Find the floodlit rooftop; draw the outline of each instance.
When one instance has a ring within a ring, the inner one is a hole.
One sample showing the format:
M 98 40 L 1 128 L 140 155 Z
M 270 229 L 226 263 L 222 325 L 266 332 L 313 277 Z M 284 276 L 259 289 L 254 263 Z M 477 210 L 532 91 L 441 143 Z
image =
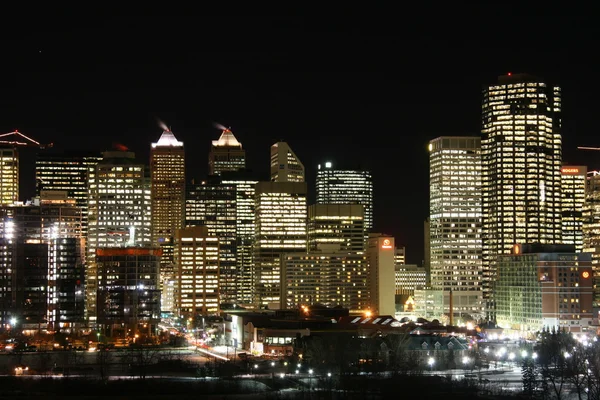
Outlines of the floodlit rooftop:
M 170 131 L 165 130 L 162 134 L 157 143 L 152 143 L 152 148 L 161 147 L 183 147 L 183 142 L 178 141 L 175 137 L 173 133 Z

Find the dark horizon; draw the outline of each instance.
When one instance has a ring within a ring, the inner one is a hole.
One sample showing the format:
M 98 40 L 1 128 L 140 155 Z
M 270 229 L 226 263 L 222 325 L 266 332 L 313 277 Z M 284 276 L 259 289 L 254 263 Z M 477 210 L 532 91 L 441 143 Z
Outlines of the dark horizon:
M 29 18 L 26 29 L 19 25 L 19 18 L 8 21 L 0 41 L 7 61 L 2 64 L 0 134 L 17 129 L 43 143 L 54 142 L 54 150 L 106 151 L 119 142 L 129 147 L 140 161 L 148 160 L 150 146 L 162 133 L 156 119 L 163 120 L 186 146 L 189 180 L 206 176 L 210 143 L 221 135 L 214 122 L 229 126 L 246 150 L 248 165 L 258 177 L 269 180 L 269 146 L 280 139 L 288 143 L 304 164 L 312 197 L 317 164 L 328 161 L 340 166 L 359 163 L 374 174 L 374 231 L 394 234 L 397 244 L 407 246 L 407 262 L 421 264 L 423 257 L 423 222 L 428 214 L 428 141 L 439 136 L 476 136 L 480 134 L 481 88 L 507 73 L 531 73 L 563 88 L 563 157 L 566 162 L 600 168 L 600 154 L 576 150 L 577 146 L 600 146 L 594 123 L 598 101 L 593 56 L 595 24 L 591 17 L 532 13 L 513 15 L 492 10 L 455 17 L 432 16 L 427 20 L 361 16 L 328 17 L 176 15 L 121 16 Z

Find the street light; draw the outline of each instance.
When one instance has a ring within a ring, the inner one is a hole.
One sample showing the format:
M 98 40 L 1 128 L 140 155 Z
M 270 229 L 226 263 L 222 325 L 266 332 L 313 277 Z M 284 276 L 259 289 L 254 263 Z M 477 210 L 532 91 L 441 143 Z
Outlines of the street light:
M 521 354 L 522 358 L 526 358 L 528 355 L 527 351 L 526 350 L 522 350 Z
M 532 359 L 535 359 L 533 360 L 537 359 L 537 355 L 538 357 L 537 353 L 534 352 L 532 355 Z
M 430 369 L 431 371 L 435 362 L 434 358 L 432 357 L 431 356 L 428 360 L 428 364 L 430 367 Z
M 14 317 L 13 316 L 10 320 L 10 325 L 13 327 L 15 327 L 17 323 L 17 319 Z

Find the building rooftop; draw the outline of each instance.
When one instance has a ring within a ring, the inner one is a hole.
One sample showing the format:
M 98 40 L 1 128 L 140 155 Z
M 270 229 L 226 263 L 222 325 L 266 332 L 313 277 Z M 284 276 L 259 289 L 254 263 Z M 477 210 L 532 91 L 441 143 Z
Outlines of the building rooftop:
M 170 130 L 165 130 L 162 134 L 157 143 L 152 143 L 152 148 L 161 147 L 183 147 L 183 142 L 178 141 L 174 135 Z
M 217 147 L 237 147 L 241 148 L 242 146 L 240 142 L 236 139 L 232 132 L 228 129 L 222 131 L 220 138 L 217 140 L 212 141 L 212 146 Z

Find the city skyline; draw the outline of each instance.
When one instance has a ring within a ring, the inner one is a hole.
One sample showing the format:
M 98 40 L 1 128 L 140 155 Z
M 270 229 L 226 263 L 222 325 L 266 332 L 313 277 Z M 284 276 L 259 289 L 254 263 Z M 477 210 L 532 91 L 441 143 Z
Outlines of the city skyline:
M 206 174 L 211 141 L 219 139 L 220 131 L 212 126 L 215 121 L 229 127 L 247 151 L 248 165 L 260 180 L 269 180 L 269 147 L 278 140 L 286 141 L 305 165 L 310 204 L 313 200 L 317 164 L 330 161 L 341 168 L 369 168 L 374 180 L 375 230 L 395 236 L 397 244 L 407 246 L 407 262 L 420 264 L 423 257 L 423 220 L 428 216 L 428 141 L 439 136 L 480 136 L 481 88 L 509 71 L 530 73 L 563 87 L 563 161 L 595 169 L 599 166 L 595 152 L 576 151 L 576 146 L 598 146 L 593 129 L 594 94 L 598 84 L 591 78 L 592 64 L 586 55 L 593 36 L 582 18 L 512 17 L 511 32 L 493 28 L 496 15 L 479 22 L 475 16 L 461 30 L 435 19 L 419 28 L 415 23 L 392 24 L 368 18 L 331 21 L 284 17 L 227 17 L 226 29 L 220 29 L 224 20 L 205 16 L 192 25 L 192 18 L 172 17 L 167 31 L 159 17 L 111 18 L 101 21 L 31 21 L 27 31 L 0 39 L 9 58 L 19 62 L 2 65 L 4 96 L 0 101 L 5 116 L 0 120 L 0 133 L 18 129 L 42 143 L 55 142 L 55 149 L 108 151 L 115 141 L 127 145 L 144 164 L 149 160 L 149 145 L 162 134 L 155 120 L 162 119 L 186 145 L 189 178 L 202 179 Z M 543 30 L 545 36 L 531 52 L 531 42 L 520 40 L 526 33 Z

